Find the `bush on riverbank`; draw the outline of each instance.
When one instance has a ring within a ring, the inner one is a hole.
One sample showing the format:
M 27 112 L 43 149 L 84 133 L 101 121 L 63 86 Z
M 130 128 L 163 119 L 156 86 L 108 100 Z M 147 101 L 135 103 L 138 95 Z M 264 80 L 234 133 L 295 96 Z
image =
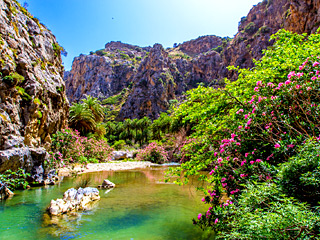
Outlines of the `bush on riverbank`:
M 105 140 L 97 140 L 93 138 L 82 137 L 78 131 L 70 128 L 66 128 L 58 132 L 52 136 L 52 150 L 50 153 L 50 162 L 46 163 L 50 167 L 57 168 L 62 167 L 69 164 L 76 163 L 80 163 L 84 164 L 92 162 L 94 163 L 101 162 L 105 162 L 111 160 L 111 154 L 113 150 L 108 144 Z
M 143 149 L 139 150 L 136 157 L 136 160 L 141 161 L 149 161 L 153 163 L 157 163 L 158 164 L 163 163 L 168 161 L 168 154 L 163 147 L 156 143 L 157 142 L 153 142 Z

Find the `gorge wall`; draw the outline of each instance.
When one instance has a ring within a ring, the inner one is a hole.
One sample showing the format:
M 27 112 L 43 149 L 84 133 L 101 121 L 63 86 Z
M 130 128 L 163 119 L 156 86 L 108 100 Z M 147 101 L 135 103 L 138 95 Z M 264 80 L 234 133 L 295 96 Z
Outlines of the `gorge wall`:
M 35 171 L 35 168 L 41 167 L 47 156 L 46 150 L 50 147 L 51 141 L 50 135 L 65 127 L 67 122 L 69 103 L 65 93 L 65 84 L 63 80 L 63 75 L 64 69 L 62 65 L 61 56 L 60 52 L 62 49 L 58 44 L 54 35 L 25 9 L 18 2 L 11 0 L 0 0 L 0 121 L 0 173 L 7 169 L 16 170 L 19 168 L 23 168 L 29 172 Z M 37 170 L 43 173 L 43 169 Z
M 319 12 L 320 0 L 313 1 L 309 0 L 265 0 L 252 8 L 246 17 L 242 18 L 239 24 L 238 32 L 233 39 L 214 36 L 205 36 L 177 45 L 172 48 L 164 49 L 160 44 L 156 44 L 152 47 L 142 48 L 118 42 L 108 43 L 105 48 L 89 55 L 82 55 L 74 60 L 71 71 L 65 73 L 67 95 L 71 102 L 80 100 L 88 95 L 104 100 L 112 96 L 121 95 L 121 102 L 116 109 L 111 107 L 111 110 L 116 110 L 113 115 L 116 119 L 121 120 L 128 118 L 139 118 L 147 116 L 153 119 L 157 118 L 160 113 L 167 110 L 172 99 L 179 98 L 186 90 L 196 87 L 199 83 L 216 87 L 222 85 L 224 77 L 235 80 L 237 76 L 235 72 L 227 70 L 226 66 L 233 65 L 242 68 L 250 68 L 254 66 L 252 59 L 258 59 L 262 57 L 262 51 L 273 44 L 269 37 L 282 28 L 299 33 L 314 33 L 319 26 L 320 20 Z M 124 88 L 127 94 L 122 94 Z

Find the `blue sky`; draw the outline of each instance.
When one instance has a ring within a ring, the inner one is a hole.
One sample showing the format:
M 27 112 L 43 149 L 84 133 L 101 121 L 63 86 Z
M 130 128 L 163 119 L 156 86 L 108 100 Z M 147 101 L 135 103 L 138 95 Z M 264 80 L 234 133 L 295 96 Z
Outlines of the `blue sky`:
M 60 45 L 64 47 L 68 53 L 68 57 L 62 57 L 66 70 L 70 70 L 73 58 L 81 54 L 87 54 L 91 51 L 102 49 L 107 42 L 114 41 L 119 41 L 140 46 L 151 46 L 155 43 L 160 43 L 165 47 L 172 47 L 174 43 L 181 43 L 185 41 L 197 38 L 198 36 L 209 35 L 227 36 L 232 37 L 236 34 L 239 20 L 242 16 L 246 16 L 251 7 L 261 1 L 254 0 L 141 0 L 18 0 L 21 3 L 27 2 L 29 11 L 51 30 L 56 37 Z

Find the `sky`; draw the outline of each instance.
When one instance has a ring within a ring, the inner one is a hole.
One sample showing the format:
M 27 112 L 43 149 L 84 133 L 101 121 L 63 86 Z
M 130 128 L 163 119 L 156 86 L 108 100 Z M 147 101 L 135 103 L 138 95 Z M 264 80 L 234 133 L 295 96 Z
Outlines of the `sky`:
M 29 12 L 36 17 L 53 32 L 61 46 L 63 46 L 68 53 L 68 57 L 62 57 L 64 65 L 66 70 L 70 70 L 72 63 L 74 57 L 104 48 L 105 44 L 111 41 L 119 41 L 143 47 L 146 46 L 152 46 L 156 43 L 162 44 L 165 48 L 172 47 L 174 43 L 180 43 L 206 35 L 215 35 L 223 37 L 227 36 L 232 37 L 237 33 L 238 23 L 242 17 L 247 15 L 252 6 L 260 2 L 262 0 L 144 0 L 18 0 L 22 4 L 27 1 Z

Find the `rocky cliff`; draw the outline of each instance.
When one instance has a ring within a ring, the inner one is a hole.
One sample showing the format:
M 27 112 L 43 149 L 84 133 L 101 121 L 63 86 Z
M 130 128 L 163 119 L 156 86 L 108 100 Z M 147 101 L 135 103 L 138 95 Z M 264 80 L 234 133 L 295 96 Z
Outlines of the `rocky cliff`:
M 250 68 L 254 66 L 252 59 L 259 59 L 262 55 L 262 50 L 273 44 L 269 41 L 270 36 L 282 28 L 299 33 L 314 33 L 320 24 L 320 18 L 318 14 L 320 4 L 320 0 L 313 1 L 309 0 L 265 0 L 252 8 L 247 16 L 242 18 L 239 24 L 238 32 L 233 39 L 214 36 L 204 36 L 194 40 L 188 41 L 165 50 L 158 43 L 152 48 L 145 48 L 137 52 L 138 47 L 126 44 L 112 42 L 106 45 L 105 49 L 88 56 L 83 55 L 75 59 L 70 73 L 66 73 L 67 95 L 71 101 L 77 101 L 87 94 L 103 99 L 119 93 L 124 86 L 132 86 L 126 96 L 120 110 L 116 114 L 119 120 L 127 118 L 139 118 L 143 116 L 148 116 L 154 119 L 158 117 L 160 112 L 167 110 L 171 99 L 181 96 L 184 91 L 195 87 L 200 83 L 205 85 L 218 86 L 225 77 L 233 80 L 237 77 L 236 73 L 227 70 L 226 66 L 233 65 L 243 68 Z M 124 54 L 130 56 L 125 60 L 120 58 Z M 114 64 L 118 64 L 118 71 L 114 69 Z M 115 56 L 113 65 L 110 56 Z M 136 56 L 142 61 L 134 61 Z
M 0 172 L 9 169 L 15 170 L 20 167 L 25 169 L 30 172 L 35 170 L 35 167 L 41 166 L 47 154 L 46 151 L 50 146 L 51 140 L 50 135 L 66 126 L 68 111 L 68 100 L 65 94 L 65 84 L 63 80 L 63 73 L 64 69 L 61 63 L 60 47 L 52 33 L 17 2 L 12 0 L 0 0 L 0 121 Z

